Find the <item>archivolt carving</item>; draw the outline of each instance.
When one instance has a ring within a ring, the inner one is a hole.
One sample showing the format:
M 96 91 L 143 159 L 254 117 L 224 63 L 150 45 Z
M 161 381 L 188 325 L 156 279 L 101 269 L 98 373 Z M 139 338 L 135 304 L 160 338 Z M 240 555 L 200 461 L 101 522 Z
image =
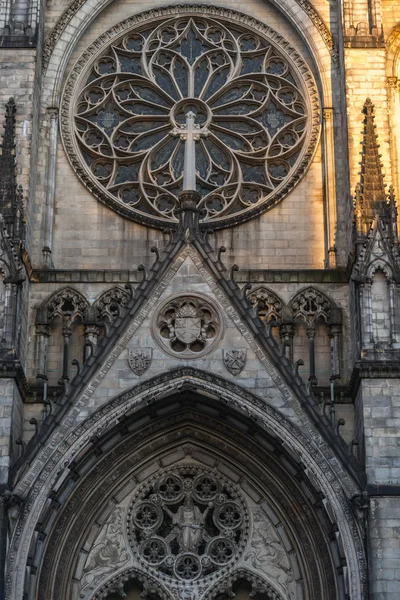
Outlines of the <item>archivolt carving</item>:
M 50 33 L 49 37 L 45 41 L 42 62 L 42 72 L 46 70 L 52 53 L 56 44 L 60 38 L 63 32 L 73 17 L 84 4 L 87 0 L 74 0 L 70 6 L 65 10 Z M 332 34 L 320 15 L 308 0 L 294 0 L 300 5 L 316 27 L 331 53 L 333 52 L 334 46 Z M 149 11 L 151 14 L 155 11 Z
M 386 43 L 387 53 L 387 73 L 388 77 L 393 81 L 394 85 L 398 86 L 399 70 L 400 48 L 400 24 L 398 24 L 393 30 L 388 38 Z
M 275 205 L 294 187 L 309 164 L 318 138 L 318 101 L 311 73 L 295 51 L 274 32 L 264 25 L 249 28 L 227 19 L 224 11 L 219 15 L 204 6 L 202 16 L 192 7 L 180 7 L 181 16 L 175 17 L 168 11 L 169 19 L 154 20 L 133 29 L 130 21 L 120 24 L 124 33 L 104 47 L 101 38 L 85 53 L 67 84 L 63 105 L 62 128 L 66 150 L 78 174 L 97 197 L 125 216 L 161 227 L 168 221 L 177 222 L 178 195 L 182 188 L 184 143 L 177 134 L 189 110 L 195 114 L 196 125 L 207 128 L 208 135 L 196 143 L 197 188 L 202 197 L 199 206 L 204 223 L 221 227 L 249 218 Z
M 123 454 L 116 452 L 112 452 L 109 456 L 104 459 L 108 466 L 107 468 L 112 468 L 106 479 L 105 474 L 101 475 L 106 465 L 99 464 L 101 468 L 97 469 L 93 476 L 93 481 L 102 482 L 101 487 L 93 496 L 93 503 L 91 499 L 90 504 L 85 501 L 85 509 L 88 515 L 98 504 L 98 497 L 104 498 L 104 495 L 116 481 L 123 480 L 124 474 L 124 470 L 121 471 L 121 466 L 123 463 Z M 147 441 L 145 447 L 139 445 L 146 439 L 147 434 L 143 431 L 143 437 L 141 437 L 142 432 L 138 432 L 140 437 L 135 436 L 135 452 L 132 456 L 129 450 L 129 443 L 125 443 L 125 448 L 120 449 L 129 454 L 131 465 L 135 465 L 140 461 L 143 456 L 143 452 L 146 452 L 150 455 L 157 455 L 157 446 L 153 445 L 149 446 Z M 71 538 L 72 539 L 78 535 L 79 530 L 86 521 L 83 514 L 80 521 L 73 526 L 76 527 L 75 532 L 70 532 Z M 160 423 L 152 423 L 151 427 L 153 434 L 159 432 Z M 162 422 L 163 427 L 169 427 L 171 420 L 165 415 Z M 232 453 L 232 460 L 240 462 L 237 455 L 232 448 L 227 454 Z M 250 451 L 255 455 L 260 449 L 258 445 L 254 444 Z M 193 433 L 186 434 L 185 430 L 181 429 L 183 435 L 183 439 L 185 439 L 185 435 L 193 436 Z M 156 435 L 156 439 L 160 441 L 165 438 L 161 435 Z M 70 513 L 72 516 L 77 509 L 75 506 Z M 218 450 L 225 449 L 225 446 L 219 445 Z M 170 438 L 171 440 L 177 436 L 174 432 Z M 242 440 L 239 444 L 238 438 L 235 438 L 235 444 L 236 442 L 240 445 L 242 444 Z M 136 453 L 140 447 L 141 447 L 140 453 L 138 456 Z M 78 505 L 82 504 L 82 500 L 78 499 Z M 57 549 L 57 539 L 55 539 L 56 545 L 52 547 Z M 321 546 L 321 556 L 325 556 Z M 276 475 L 279 479 L 280 468 Z M 285 504 L 285 499 L 281 499 L 284 506 Z M 119 465 L 117 471 L 115 469 L 115 465 Z M 301 502 L 295 506 L 303 506 Z M 296 485 L 292 485 L 295 492 Z M 262 472 L 259 475 L 262 481 Z M 89 480 L 88 482 L 89 488 L 91 487 Z M 270 421 L 269 415 L 266 420 Z M 215 419 L 213 418 L 212 422 L 215 423 Z M 271 483 L 267 484 L 270 488 Z M 307 513 L 307 519 L 310 517 Z M 249 466 L 253 465 L 252 461 Z M 115 418 L 113 418 L 113 422 L 115 422 Z M 176 423 L 175 419 L 172 423 Z M 49 557 L 51 554 L 51 549 L 50 551 Z M 67 565 L 65 565 L 64 572 Z

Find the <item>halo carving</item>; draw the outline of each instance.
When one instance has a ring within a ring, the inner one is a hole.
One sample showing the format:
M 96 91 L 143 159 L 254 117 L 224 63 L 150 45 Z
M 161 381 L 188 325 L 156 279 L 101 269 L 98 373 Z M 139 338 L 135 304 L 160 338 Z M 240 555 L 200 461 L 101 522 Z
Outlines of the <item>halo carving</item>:
M 243 15 L 234 11 L 205 7 L 178 6 L 158 11 L 159 18 L 146 19 L 146 15 L 125 21 L 97 40 L 81 57 L 67 82 L 63 98 L 61 127 L 66 151 L 79 177 L 97 197 L 118 212 L 137 221 L 157 227 L 177 223 L 178 194 L 182 190 L 184 143 L 178 132 L 190 110 L 194 113 L 196 126 L 209 133 L 196 141 L 196 185 L 201 197 L 199 205 L 203 227 L 225 227 L 250 218 L 275 206 L 298 182 L 310 163 L 319 136 L 319 108 L 317 91 L 311 72 L 296 51 L 276 32 L 253 19 L 251 25 L 244 24 Z
M 165 581 L 170 580 L 172 585 L 184 586 L 196 582 L 202 585 L 206 584 L 228 568 L 232 568 L 245 549 L 249 530 L 249 520 L 246 503 L 232 484 L 212 471 L 191 464 L 184 466 L 176 467 L 154 477 L 139 490 L 131 504 L 128 515 L 128 537 L 135 555 L 142 566 L 149 572 L 162 573 Z

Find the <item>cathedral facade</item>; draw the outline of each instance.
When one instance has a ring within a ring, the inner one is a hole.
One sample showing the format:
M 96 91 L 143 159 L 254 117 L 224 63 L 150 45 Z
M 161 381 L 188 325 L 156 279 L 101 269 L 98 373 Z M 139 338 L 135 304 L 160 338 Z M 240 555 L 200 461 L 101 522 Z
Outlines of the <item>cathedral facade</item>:
M 0 600 L 229 600 L 395 600 L 400 596 L 400 259 L 396 194 L 400 195 L 400 2 L 393 0 L 261 0 L 178 3 L 135 0 L 5 0 L 0 7 L 0 115 L 1 123 L 0 172 Z

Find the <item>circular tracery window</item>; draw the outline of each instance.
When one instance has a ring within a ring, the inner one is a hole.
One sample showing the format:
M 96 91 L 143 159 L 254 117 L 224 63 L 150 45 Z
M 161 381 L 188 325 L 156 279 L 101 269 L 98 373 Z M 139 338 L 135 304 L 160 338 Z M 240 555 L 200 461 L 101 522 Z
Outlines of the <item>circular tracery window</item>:
M 296 51 L 273 30 L 239 13 L 203 7 L 172 7 L 162 11 L 127 20 L 96 41 L 78 62 L 67 84 L 64 96 L 62 127 L 65 146 L 75 169 L 88 187 L 102 200 L 119 212 L 136 220 L 159 227 L 177 222 L 178 194 L 182 191 L 185 141 L 180 134 L 189 112 L 193 113 L 197 132 L 195 145 L 197 190 L 201 194 L 200 209 L 203 226 L 222 227 L 247 219 L 273 206 L 285 196 L 300 178 L 309 164 L 318 139 L 319 123 L 317 93 L 312 75 Z
M 180 295 L 168 300 L 159 310 L 153 326 L 153 336 L 162 349 L 168 353 L 181 358 L 197 358 L 209 352 L 215 347 L 222 335 L 223 319 L 218 309 L 211 300 L 202 296 L 193 295 L 189 296 Z
M 233 566 L 243 552 L 248 538 L 248 518 L 246 504 L 235 488 L 225 479 L 208 470 L 191 465 L 178 468 L 173 468 L 144 485 L 130 505 L 128 519 L 128 536 L 133 550 L 142 567 L 149 571 L 164 575 L 164 580 L 176 585 L 187 584 L 200 580 L 208 579 Z

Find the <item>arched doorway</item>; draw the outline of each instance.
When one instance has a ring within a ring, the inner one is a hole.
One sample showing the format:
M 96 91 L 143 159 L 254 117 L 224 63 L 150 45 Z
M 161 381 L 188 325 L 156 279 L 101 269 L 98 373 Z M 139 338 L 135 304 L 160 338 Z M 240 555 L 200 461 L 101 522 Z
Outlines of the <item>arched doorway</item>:
M 330 505 L 314 484 L 302 461 L 278 437 L 266 432 L 258 421 L 192 388 L 177 391 L 157 402 L 149 403 L 139 411 L 122 418 L 101 436 L 91 440 L 74 462 L 69 474 L 52 496 L 51 503 L 41 517 L 43 543 L 36 560 L 39 565 L 36 589 L 32 586 L 30 598 L 109 600 L 120 597 L 137 599 L 142 593 L 153 600 L 172 598 L 225 600 L 229 597 L 286 600 L 329 600 L 346 598 L 346 557 Z

